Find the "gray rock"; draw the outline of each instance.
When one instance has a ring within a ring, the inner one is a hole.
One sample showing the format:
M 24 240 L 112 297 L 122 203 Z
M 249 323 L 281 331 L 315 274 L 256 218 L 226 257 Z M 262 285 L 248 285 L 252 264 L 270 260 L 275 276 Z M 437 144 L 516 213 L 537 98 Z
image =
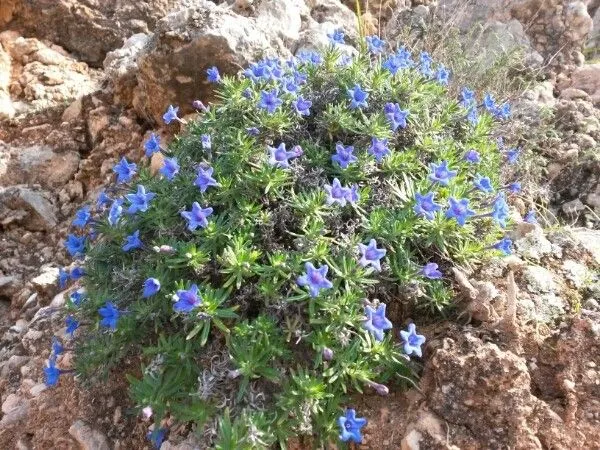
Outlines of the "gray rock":
M 2 407 L 3 416 L 0 422 L 0 430 L 1 430 L 20 421 L 25 419 L 27 417 L 29 410 L 29 400 L 22 398 L 15 394 L 9 394 L 5 401 L 3 402 Z
M 27 230 L 36 231 L 50 230 L 57 225 L 56 208 L 50 200 L 50 194 L 41 191 L 37 191 L 21 185 L 4 188 L 0 188 L 0 222 L 6 225 L 15 222 L 21 225 Z
M 585 210 L 585 206 L 581 200 L 579 199 L 575 199 L 565 203 L 561 206 L 561 208 L 565 214 L 570 215 L 576 215 L 581 212 Z
M 84 422 L 78 419 L 69 429 L 69 434 L 75 438 L 80 445 L 82 450 L 110 450 L 110 448 L 107 437 L 99 431 L 92 428 Z
M 39 275 L 32 279 L 31 282 L 36 289 L 40 294 L 46 294 L 52 292 L 56 289 L 56 285 L 58 277 L 59 269 L 55 267 L 43 267 Z

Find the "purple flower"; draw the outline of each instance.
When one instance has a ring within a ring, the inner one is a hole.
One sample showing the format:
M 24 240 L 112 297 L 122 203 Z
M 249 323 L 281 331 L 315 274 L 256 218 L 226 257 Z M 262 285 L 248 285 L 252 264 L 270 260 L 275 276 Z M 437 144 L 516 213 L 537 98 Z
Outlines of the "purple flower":
M 380 261 L 386 254 L 386 249 L 378 249 L 377 244 L 375 239 L 371 239 L 368 246 L 361 243 L 358 246 L 361 256 L 359 263 L 362 267 L 366 267 L 370 264 L 376 271 L 381 271 Z
M 273 166 L 285 169 L 289 168 L 289 159 L 299 156 L 296 151 L 286 151 L 285 143 L 281 143 L 278 147 L 274 147 L 268 146 L 269 156 L 268 163 Z
M 123 199 L 115 199 L 113 202 L 109 211 L 108 217 L 108 221 L 111 226 L 115 226 L 119 220 L 120 217 L 122 213 L 122 209 Z
M 334 355 L 334 354 L 333 350 L 327 347 L 325 347 L 322 351 L 322 356 L 323 360 L 327 361 L 331 361 L 333 359 Z
M 204 150 L 210 150 L 212 146 L 211 136 L 207 134 L 202 134 L 201 137 L 201 143 Z
M 296 96 L 299 89 L 299 86 L 294 78 L 287 78 L 283 80 L 282 88 L 283 86 L 284 91 L 295 96 Z
M 508 191 L 509 191 L 514 194 L 521 192 L 522 188 L 521 183 L 519 182 L 512 182 L 514 183 L 510 183 L 507 187 Z
M 71 271 L 70 276 L 72 280 L 77 280 L 84 276 L 86 273 L 83 267 L 76 267 Z
M 218 68 L 214 66 L 208 69 L 207 70 L 207 80 L 212 83 L 218 83 L 221 79 Z
M 158 136 L 154 133 L 151 133 L 151 134 L 150 138 L 146 141 L 144 145 L 145 153 L 146 157 L 150 157 L 155 153 L 159 152 L 160 150 L 160 136 Z
M 172 181 L 179 172 L 180 167 L 176 158 L 174 157 L 172 158 L 164 158 L 163 165 L 159 171 L 167 180 Z
M 120 315 L 119 311 L 112 302 L 107 301 L 104 306 L 99 308 L 98 311 L 99 314 L 102 318 L 99 324 L 110 329 L 115 330 L 117 327 L 117 323 L 119 319 Z
M 260 134 L 260 130 L 256 127 L 248 127 L 250 128 L 246 128 L 246 132 L 251 136 L 257 136 Z
M 415 197 L 416 203 L 413 210 L 419 216 L 427 218 L 429 220 L 433 220 L 435 216 L 435 212 L 441 210 L 441 205 L 435 203 L 434 199 L 435 193 L 433 192 L 429 192 L 423 196 L 419 193 L 415 193 Z
M 117 183 L 125 183 L 131 180 L 131 179 L 136 173 L 137 165 L 134 163 L 129 163 L 125 157 L 122 157 L 119 163 L 114 166 L 113 170 L 117 175 Z
M 325 264 L 318 268 L 315 268 L 311 262 L 305 262 L 305 273 L 297 279 L 297 284 L 300 286 L 308 286 L 310 295 L 313 298 L 318 296 L 321 289 L 328 289 L 333 287 L 333 285 L 326 277 L 328 270 L 328 266 Z
M 509 164 L 516 164 L 520 155 L 520 149 L 518 148 L 511 148 L 505 152 L 505 155 Z
M 209 110 L 209 108 L 200 100 L 194 100 L 192 103 L 192 105 L 195 109 L 200 110 L 203 112 L 208 112 Z
M 332 44 L 334 45 L 339 44 L 343 44 L 345 43 L 344 39 L 345 35 L 342 29 L 337 29 L 331 33 L 327 34 L 327 36 Z
M 489 177 L 484 177 L 478 174 L 473 182 L 475 188 L 487 193 L 491 193 L 495 191 L 491 183 L 491 181 Z
M 491 93 L 487 93 L 484 98 L 483 103 L 484 107 L 489 111 L 492 112 L 496 110 L 496 105 L 495 100 L 492 94 Z
M 154 295 L 160 290 L 161 286 L 160 282 L 158 279 L 154 278 L 149 278 L 147 279 L 146 279 L 143 285 L 143 298 L 146 298 Z
M 388 146 L 388 139 L 379 139 L 372 136 L 372 141 L 371 145 L 367 151 L 374 156 L 377 162 L 381 162 L 384 157 L 390 154 L 390 150 Z
M 90 208 L 90 207 L 86 205 L 78 210 L 77 211 L 75 215 L 75 220 L 73 220 L 72 225 L 78 228 L 84 228 L 88 222 L 91 217 Z
M 198 287 L 196 284 L 192 284 L 188 290 L 178 290 L 175 296 L 177 300 L 173 305 L 173 309 L 177 312 L 184 313 L 189 313 L 193 309 L 198 306 L 202 303 L 202 298 L 198 291 Z
M 262 109 L 266 109 L 270 114 L 274 113 L 275 111 L 283 102 L 278 96 L 278 91 L 275 89 L 271 91 L 262 91 L 260 95 L 261 95 L 258 107 Z
M 373 54 L 378 54 L 383 52 L 385 47 L 385 41 L 381 40 L 378 35 L 374 35 L 372 36 L 368 36 L 366 37 L 367 45 L 369 52 Z
M 436 78 L 437 82 L 444 86 L 448 86 L 450 73 L 443 65 L 440 65 L 436 73 Z
M 69 272 L 64 270 L 63 268 L 59 268 L 58 280 L 58 284 L 60 289 L 64 289 L 69 279 Z
M 365 309 L 366 319 L 363 324 L 364 328 L 372 333 L 377 341 L 382 341 L 384 337 L 384 331 L 393 327 L 391 321 L 385 317 L 386 304 L 378 304 L 377 310 L 375 310 L 368 305 Z
M 506 222 L 509 218 L 510 213 L 508 205 L 503 194 L 502 193 L 496 197 L 492 206 L 492 211 L 490 215 L 502 228 L 506 227 Z
M 421 346 L 425 343 L 426 339 L 425 336 L 416 333 L 416 325 L 412 323 L 408 325 L 408 331 L 401 330 L 400 335 L 403 341 L 404 341 L 403 346 L 404 352 L 408 355 L 412 355 L 413 353 L 417 356 L 421 358 L 422 354 Z
M 79 326 L 79 322 L 75 319 L 73 315 L 68 315 L 65 320 L 66 329 L 65 331 L 69 336 L 73 337 L 73 335 L 76 330 Z
M 324 187 L 327 193 L 327 197 L 326 202 L 327 205 L 331 205 L 334 203 L 338 203 L 341 207 L 345 206 L 347 201 L 347 197 L 349 193 L 348 188 L 342 187 L 340 181 L 335 177 L 331 186 L 327 185 Z
M 460 226 L 464 226 L 468 218 L 474 216 L 475 212 L 469 208 L 469 200 L 465 198 L 456 200 L 458 199 L 451 197 L 447 200 L 449 200 L 449 208 L 446 212 L 445 216 L 449 219 L 454 218 Z
M 55 386 L 58 382 L 61 371 L 60 369 L 56 368 L 55 364 L 55 360 L 49 359 L 47 367 L 43 368 L 45 377 L 45 384 L 50 387 Z
M 193 231 L 199 227 L 203 228 L 208 225 L 207 217 L 213 213 L 213 208 L 209 207 L 204 209 L 200 207 L 199 202 L 194 202 L 191 211 L 185 211 L 181 212 L 181 216 L 185 218 L 188 222 L 188 230 Z
M 479 163 L 481 159 L 479 153 L 475 150 L 471 149 L 465 154 L 464 158 L 468 163 L 475 164 Z
M 149 207 L 149 203 L 157 194 L 150 192 L 146 193 L 144 185 L 137 185 L 137 192 L 134 194 L 127 194 L 126 197 L 130 204 L 130 205 L 127 211 L 130 214 L 134 214 L 138 212 L 143 212 L 147 211 Z
M 443 275 L 441 271 L 438 270 L 438 264 L 434 263 L 428 263 L 424 266 L 423 266 L 420 272 L 423 276 L 429 279 L 441 279 Z
M 336 145 L 336 152 L 331 158 L 332 161 L 337 162 L 342 169 L 347 169 L 348 165 L 358 160 L 356 156 L 353 155 L 354 147 L 352 146 L 345 146 L 341 143 L 339 141 Z
M 404 129 L 407 125 L 407 117 L 409 116 L 409 112 L 401 109 L 398 103 L 387 103 L 384 107 L 384 113 L 386 117 L 390 123 L 393 131 L 396 131 L 398 127 Z
M 296 100 L 292 102 L 292 104 L 296 112 L 300 115 L 306 116 L 310 115 L 310 107 L 312 106 L 312 102 L 309 100 L 304 99 L 301 95 Z
M 179 108 L 180 107 L 174 107 L 170 104 L 166 112 L 164 113 L 163 118 L 164 122 L 168 125 L 173 121 L 180 121 L 180 119 L 177 115 Z
M 79 237 L 73 234 L 69 234 L 64 244 L 67 251 L 72 257 L 81 256 L 85 253 L 85 244 L 86 240 L 85 237 Z
M 358 185 L 354 184 L 350 188 L 346 188 L 346 200 L 351 204 L 355 204 L 359 201 L 360 197 Z
M 122 248 L 123 251 L 128 252 L 131 250 L 140 248 L 142 247 L 142 243 L 139 237 L 140 232 L 141 231 L 137 230 L 132 234 L 130 235 L 125 238 L 125 242 Z
M 198 187 L 203 194 L 210 186 L 217 187 L 220 185 L 212 176 L 214 169 L 211 167 L 204 168 L 202 167 L 198 167 L 197 177 L 193 184 Z
M 343 416 L 338 417 L 337 422 L 341 432 L 338 438 L 343 442 L 347 442 L 362 443 L 362 436 L 360 429 L 367 424 L 367 420 L 364 418 L 357 418 L 355 409 L 346 409 L 346 410 Z
M 351 101 L 350 105 L 350 109 L 358 109 L 369 106 L 366 101 L 369 96 L 369 94 L 361 89 L 361 88 L 358 84 L 354 84 L 356 85 L 351 89 L 346 90 Z
M 436 182 L 444 186 L 448 186 L 450 180 L 457 175 L 457 171 L 449 169 L 447 161 L 443 161 L 437 165 L 434 163 L 430 163 L 430 169 L 432 173 L 428 177 L 431 182 Z
M 512 240 L 507 238 L 503 238 L 503 239 L 493 245 L 493 248 L 498 250 L 502 252 L 505 255 L 511 255 L 512 253 Z
M 533 210 L 531 210 L 527 212 L 524 218 L 524 221 L 527 223 L 533 224 L 537 224 L 538 222 L 536 215 L 536 212 Z

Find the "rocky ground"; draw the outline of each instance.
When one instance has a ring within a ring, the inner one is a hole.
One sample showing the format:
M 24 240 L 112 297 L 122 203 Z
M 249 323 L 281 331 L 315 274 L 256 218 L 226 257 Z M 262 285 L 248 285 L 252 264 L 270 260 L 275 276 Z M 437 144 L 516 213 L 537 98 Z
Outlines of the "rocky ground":
M 193 99 L 211 100 L 210 86 L 204 82 L 206 69 L 214 64 L 224 72 L 233 72 L 267 52 L 285 56 L 326 43 L 325 34 L 341 26 L 352 40 L 357 37 L 354 1 L 324 0 L 239 0 L 226 2 L 155 0 L 128 2 L 89 0 L 2 0 L 0 8 L 0 449 L 147 449 L 145 436 L 149 425 L 131 413 L 123 373 L 136 370 L 134 363 L 104 386 L 85 387 L 70 377 L 63 377 L 58 388 L 46 389 L 41 372 L 53 334 L 65 333 L 60 311 L 67 293 L 57 291 L 57 269 L 68 263 L 61 245 L 75 209 L 85 201 L 92 201 L 112 176 L 111 167 L 121 155 L 135 161 L 143 157 L 142 142 L 171 102 L 191 113 Z M 406 35 L 418 38 L 436 16 L 464 31 L 480 27 L 478 56 L 488 62 L 512 48 L 524 48 L 523 60 L 539 74 L 514 106 L 515 126 L 525 147 L 531 149 L 532 194 L 514 202 L 515 209 L 526 209 L 533 200 L 541 205 L 548 229 L 521 223 L 515 228 L 516 256 L 491 262 L 473 273 L 456 272 L 456 300 L 463 312 L 458 320 L 429 326 L 421 383 L 406 393 L 389 395 L 383 407 L 380 396 L 357 396 L 356 405 L 369 420 L 364 448 L 384 449 L 600 448 L 600 109 L 600 65 L 593 60 L 597 52 L 600 5 L 598 1 L 535 0 L 503 1 L 475 0 L 374 0 L 360 3 L 365 27 L 392 41 Z M 171 429 L 163 450 L 201 448 L 185 427 Z M 178 130 L 170 127 L 158 130 L 166 141 Z M 68 350 L 58 365 L 68 368 L 72 357 Z M 574 226 L 560 229 L 558 222 Z

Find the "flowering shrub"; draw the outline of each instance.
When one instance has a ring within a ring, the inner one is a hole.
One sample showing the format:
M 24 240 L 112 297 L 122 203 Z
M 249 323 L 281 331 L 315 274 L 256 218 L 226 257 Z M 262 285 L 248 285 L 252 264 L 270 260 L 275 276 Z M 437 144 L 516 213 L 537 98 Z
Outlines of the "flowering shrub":
M 76 372 L 89 380 L 127 367 L 133 399 L 140 411 L 155 422 L 148 436 L 156 445 L 165 435 L 164 418 L 193 423 L 198 431 L 216 429 L 212 441 L 216 448 L 266 448 L 295 436 L 310 436 L 313 442 L 360 442 L 365 421 L 352 407 L 350 394 L 368 389 L 386 396 L 390 386 L 411 379 L 425 339 L 408 319 L 409 313 L 425 315 L 442 309 L 451 302 L 451 284 L 445 276 L 451 266 L 482 258 L 489 252 L 510 252 L 510 240 L 501 238 L 508 219 L 507 196 L 513 191 L 500 184 L 501 163 L 516 160 L 519 151 L 503 149 L 492 135 L 494 122 L 509 117 L 509 105 L 498 105 L 490 94 L 480 101 L 465 87 L 459 99 L 448 95 L 449 72 L 424 53 L 415 58 L 405 47 L 386 55 L 386 44 L 377 37 L 368 37 L 360 54 L 350 57 L 337 50 L 344 34 L 332 34 L 332 46 L 323 53 L 304 53 L 288 61 L 266 58 L 234 77 L 220 75 L 216 67 L 208 70 L 208 80 L 217 84 L 219 103 L 209 108 L 196 100 L 197 118 L 188 123 L 178 116 L 178 108 L 169 107 L 163 121 L 186 123 L 185 132 L 166 148 L 155 134 L 145 144 L 146 157 L 161 157 L 162 167 L 153 175 L 148 164 L 136 165 L 123 158 L 115 167 L 116 186 L 99 197 L 96 208 L 86 207 L 77 214 L 74 231 L 64 244 L 69 253 L 84 264 L 77 274 L 85 287 L 72 292 L 67 323 L 76 347 Z M 57 348 L 47 366 L 48 384 L 58 383 Z M 61 271 L 63 285 L 70 275 Z

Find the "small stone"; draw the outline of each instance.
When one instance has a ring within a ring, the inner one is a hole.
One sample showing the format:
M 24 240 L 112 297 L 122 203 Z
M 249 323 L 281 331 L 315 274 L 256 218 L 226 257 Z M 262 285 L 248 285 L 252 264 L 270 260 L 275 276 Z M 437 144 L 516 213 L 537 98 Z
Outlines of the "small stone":
M 571 392 L 575 391 L 575 384 L 572 380 L 566 379 L 564 379 L 563 382 L 563 386 L 567 391 L 571 391 Z
M 31 280 L 32 283 L 38 292 L 42 294 L 51 292 L 55 288 L 57 281 L 59 269 L 54 267 L 47 267 L 42 269 L 42 273 L 36 277 Z
M 561 208 L 565 214 L 570 215 L 576 215 L 581 212 L 585 210 L 585 206 L 581 200 L 579 199 L 574 199 L 574 200 L 564 203 L 561 207 Z
M 29 392 L 32 397 L 37 397 L 41 393 L 47 389 L 49 387 L 44 383 L 39 383 L 34 385 L 34 386 L 30 388 Z
M 75 438 L 80 445 L 82 450 L 111 450 L 106 436 L 97 430 L 93 429 L 81 420 L 77 420 L 69 429 L 69 434 Z

